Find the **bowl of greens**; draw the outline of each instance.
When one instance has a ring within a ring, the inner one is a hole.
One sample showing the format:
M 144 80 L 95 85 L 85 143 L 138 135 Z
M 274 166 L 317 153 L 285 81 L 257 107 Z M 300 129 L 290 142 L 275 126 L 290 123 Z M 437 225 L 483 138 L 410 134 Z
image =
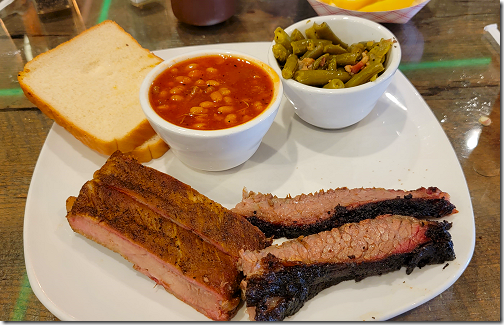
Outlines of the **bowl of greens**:
M 380 24 L 363 18 L 349 16 L 335 15 L 315 17 L 298 22 L 285 28 L 277 27 L 268 55 L 268 63 L 281 76 L 285 95 L 293 105 L 298 116 L 307 123 L 325 129 L 338 129 L 350 126 L 360 121 L 370 113 L 391 82 L 401 60 L 401 48 L 394 34 Z

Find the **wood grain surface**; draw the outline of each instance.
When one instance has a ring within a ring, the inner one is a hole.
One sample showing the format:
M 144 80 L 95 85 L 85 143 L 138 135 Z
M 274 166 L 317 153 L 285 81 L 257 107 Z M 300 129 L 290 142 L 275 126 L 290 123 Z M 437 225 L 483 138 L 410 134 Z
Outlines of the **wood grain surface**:
M 430 301 L 393 319 L 397 321 L 501 321 L 500 249 L 501 245 L 500 150 L 500 48 L 484 29 L 486 25 L 497 23 L 500 31 L 500 4 L 494 0 L 432 0 L 407 24 L 385 24 L 398 37 L 403 49 L 403 58 L 400 69 L 412 83 L 427 102 L 449 138 L 460 162 L 469 187 L 476 223 L 476 247 L 472 260 L 464 273 L 450 288 Z M 29 0 L 16 0 L 0 13 L 0 179 L 0 320 L 45 321 L 58 320 L 38 300 L 31 290 L 27 279 L 23 253 L 23 222 L 25 205 L 31 178 L 40 152 L 52 122 L 27 100 L 20 91 L 16 76 L 27 60 L 58 45 L 106 18 L 117 22 L 146 48 L 153 50 L 191 45 L 237 42 L 270 41 L 276 26 L 285 27 L 297 21 L 317 15 L 306 0 L 239 0 L 236 14 L 226 22 L 211 27 L 196 27 L 179 23 L 173 15 L 169 1 L 160 0 L 141 7 L 132 6 L 128 1 L 77 0 L 77 7 L 49 14 L 40 15 Z M 478 133 L 476 146 L 467 146 L 468 135 Z M 492 122 L 489 126 L 483 126 L 479 121 L 480 116 L 489 116 Z

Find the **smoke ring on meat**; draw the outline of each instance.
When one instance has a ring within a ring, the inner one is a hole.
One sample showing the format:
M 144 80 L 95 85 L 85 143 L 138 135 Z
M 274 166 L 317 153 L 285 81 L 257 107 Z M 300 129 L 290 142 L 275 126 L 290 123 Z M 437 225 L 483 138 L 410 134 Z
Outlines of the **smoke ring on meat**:
M 317 295 L 320 291 L 344 281 L 352 280 L 359 281 L 367 277 L 393 272 L 405 267 L 408 275 L 416 268 L 420 268 L 431 264 L 439 264 L 456 259 L 449 231 L 452 224 L 445 221 L 441 222 L 416 220 L 415 218 L 399 216 L 379 216 L 375 222 L 369 220 L 355 225 L 362 228 L 360 234 L 368 228 L 383 229 L 384 225 L 390 228 L 389 240 L 380 240 L 384 247 L 390 247 L 389 251 L 373 253 L 367 257 L 357 253 L 343 258 L 337 254 L 327 259 L 320 254 L 320 248 L 312 243 L 328 242 L 328 240 L 317 240 L 317 236 L 329 238 L 328 232 L 295 239 L 280 245 L 275 245 L 258 252 L 242 252 L 241 266 L 246 277 L 241 284 L 249 313 L 254 320 L 259 321 L 281 320 L 294 314 L 302 308 L 305 302 Z M 346 248 L 359 246 L 359 237 L 331 244 L 344 252 Z M 392 232 L 405 233 L 404 227 L 409 227 L 413 230 L 408 235 L 391 238 Z M 292 253 L 299 250 L 299 242 L 306 247 L 306 252 Z M 393 248 L 386 244 L 395 241 Z M 399 222 L 399 227 L 393 226 L 394 222 Z M 346 226 L 349 233 L 355 232 Z M 380 256 L 373 260 L 372 256 Z
M 278 238 L 282 237 L 291 238 L 313 234 L 342 226 L 343 224 L 356 222 L 386 214 L 408 215 L 418 218 L 439 218 L 457 212 L 456 208 L 449 200 L 449 195 L 435 187 L 422 188 L 412 191 L 390 190 L 379 188 L 353 189 L 341 188 L 305 195 L 299 195 L 295 197 L 279 198 L 270 194 L 264 194 L 244 191 L 242 202 L 238 203 L 232 211 L 244 216 L 254 225 L 263 231 L 266 236 Z

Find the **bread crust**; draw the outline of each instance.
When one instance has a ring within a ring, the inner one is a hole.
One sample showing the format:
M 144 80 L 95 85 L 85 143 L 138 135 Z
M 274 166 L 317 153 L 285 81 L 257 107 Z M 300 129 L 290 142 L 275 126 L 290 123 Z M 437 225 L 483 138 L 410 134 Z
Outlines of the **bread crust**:
M 156 159 L 162 156 L 169 150 L 169 146 L 156 134 L 154 137 L 148 140 L 143 144 L 139 146 L 129 153 L 131 155 L 136 158 L 139 162 L 144 163 L 149 161 L 153 159 Z
M 26 97 L 46 115 L 68 131 L 76 138 L 90 148 L 104 155 L 110 155 L 117 150 L 124 152 L 131 152 L 155 135 L 155 132 L 146 118 L 142 120 L 124 136 L 116 138 L 110 141 L 101 139 L 93 135 L 88 131 L 81 128 L 60 113 L 57 107 L 53 107 L 50 103 L 41 98 L 25 79 L 29 76 L 31 67 L 42 58 L 49 53 L 53 53 L 62 47 L 80 37 L 106 24 L 112 24 L 118 28 L 128 36 L 132 43 L 136 43 L 146 54 L 149 59 L 154 59 L 153 64 L 147 67 L 152 68 L 164 60 L 156 56 L 146 49 L 142 48 L 140 44 L 129 34 L 115 22 L 108 20 L 90 28 L 73 38 L 48 51 L 41 54 L 26 64 L 23 71 L 19 72 L 18 79 L 20 85 Z

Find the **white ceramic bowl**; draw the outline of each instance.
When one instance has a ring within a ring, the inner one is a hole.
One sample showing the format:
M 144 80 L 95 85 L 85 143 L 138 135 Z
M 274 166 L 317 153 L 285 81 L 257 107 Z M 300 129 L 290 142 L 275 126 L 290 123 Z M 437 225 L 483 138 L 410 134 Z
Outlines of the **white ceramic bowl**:
M 390 83 L 401 61 L 401 48 L 397 41 L 392 47 L 385 63 L 385 71 L 374 81 L 350 88 L 340 89 L 324 89 L 302 84 L 292 79 L 281 78 L 283 82 L 285 95 L 293 105 L 298 116 L 308 123 L 321 128 L 330 129 L 338 129 L 350 126 L 360 121 L 369 114 Z M 372 40 L 378 41 L 382 38 L 397 40 L 395 36 L 387 29 L 381 25 L 372 21 L 357 17 L 337 15 L 315 17 L 298 22 L 286 28 L 285 31 L 290 35 L 295 28 L 303 33 L 315 23 L 319 24 L 326 22 L 336 35 L 344 42 L 349 44 Z M 281 77 L 281 70 L 272 52 L 271 45 L 268 55 L 268 62 Z
M 147 118 L 154 129 L 159 135 L 170 147 L 175 156 L 188 166 L 196 169 L 210 171 L 223 171 L 237 166 L 248 160 L 258 148 L 264 136 L 270 127 L 277 113 L 283 93 L 283 86 L 277 73 L 265 63 L 249 55 L 234 51 L 222 50 L 206 50 L 187 53 L 162 62 L 147 75 L 140 88 L 140 100 L 142 108 Z M 261 67 L 271 77 L 274 87 L 274 94 L 271 102 L 260 115 L 242 124 L 230 128 L 218 130 L 196 130 L 177 126 L 161 118 L 153 109 L 150 104 L 148 93 L 151 85 L 158 75 L 174 64 L 190 58 L 222 54 L 243 58 Z

